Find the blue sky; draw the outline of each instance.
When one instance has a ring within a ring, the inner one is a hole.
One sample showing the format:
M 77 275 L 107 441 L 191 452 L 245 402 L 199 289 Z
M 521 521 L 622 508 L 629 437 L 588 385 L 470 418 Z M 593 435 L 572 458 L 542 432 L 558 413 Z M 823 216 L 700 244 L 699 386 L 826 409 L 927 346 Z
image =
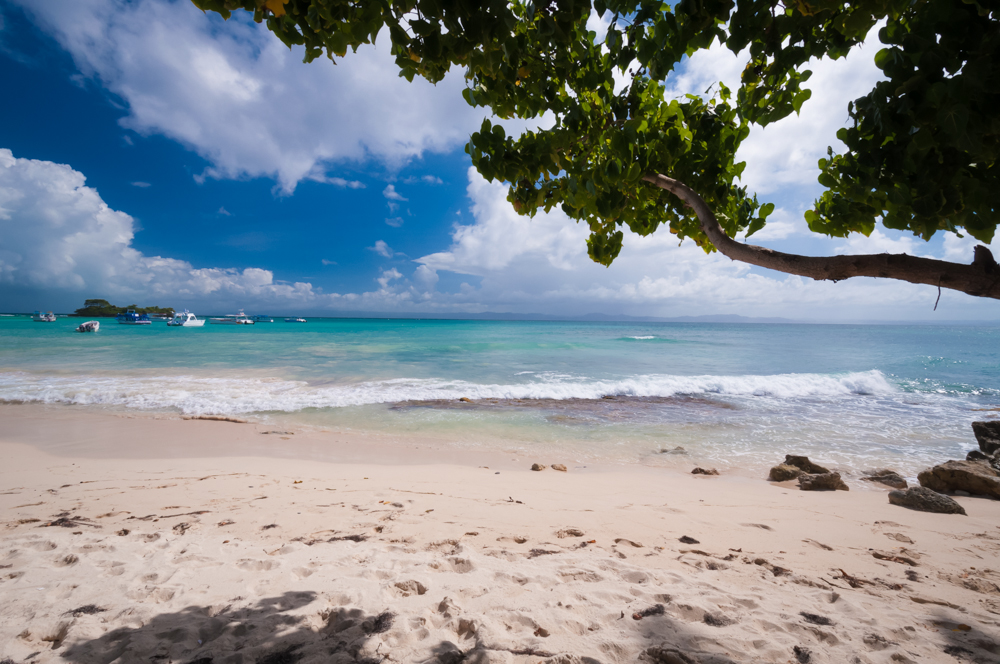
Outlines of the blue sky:
M 627 237 L 622 257 L 608 270 L 585 258 L 585 230 L 556 212 L 527 220 L 512 213 L 501 184 L 484 182 L 471 169 L 463 144 L 485 116 L 462 102 L 460 71 L 436 86 L 399 80 L 384 45 L 363 50 L 335 66 L 324 60 L 307 65 L 244 15 L 227 22 L 198 12 L 187 0 L 0 0 L 0 81 L 6 102 L 0 108 L 0 310 L 73 309 L 89 297 L 208 310 L 237 310 L 342 315 L 357 311 L 458 313 L 488 311 L 669 316 L 725 313 L 819 319 L 998 319 L 999 305 L 946 291 L 937 313 L 931 311 L 937 292 L 930 288 L 867 279 L 825 285 L 735 264 L 719 256 L 708 257 L 665 232 L 650 238 Z M 886 231 L 844 242 L 809 235 L 800 216 L 816 194 L 815 163 L 846 116 L 846 101 L 866 90 L 877 77 L 869 48 L 843 62 L 814 66 L 814 99 L 801 116 L 751 136 L 740 155 L 748 161 L 746 183 L 779 207 L 772 224 L 753 240 L 778 249 L 816 254 L 904 251 L 963 261 L 971 259 L 971 243 L 943 236 L 928 244 Z M 720 48 L 697 56 L 671 83 L 678 94 L 739 76 L 741 60 Z

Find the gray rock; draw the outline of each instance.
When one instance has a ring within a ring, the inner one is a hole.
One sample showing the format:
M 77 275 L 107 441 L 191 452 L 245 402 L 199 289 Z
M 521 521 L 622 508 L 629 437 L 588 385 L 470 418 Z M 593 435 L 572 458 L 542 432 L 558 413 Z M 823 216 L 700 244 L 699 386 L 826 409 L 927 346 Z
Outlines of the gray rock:
M 971 461 L 951 460 L 927 470 L 921 472 L 918 476 L 918 480 L 921 486 L 940 492 L 959 490 L 963 490 L 972 494 L 989 496 L 996 499 L 1000 499 L 1000 473 L 987 463 L 979 461 Z
M 861 479 L 866 481 L 878 483 L 897 489 L 906 489 L 908 485 L 905 479 L 896 472 L 888 469 L 883 469 L 874 471 Z
M 928 512 L 966 515 L 964 508 L 950 497 L 938 493 L 930 489 L 922 487 L 911 487 L 904 491 L 896 490 L 889 492 L 888 497 L 890 504 L 906 507 L 914 510 Z
M 780 464 L 771 468 L 769 474 L 768 479 L 769 481 L 780 482 L 795 479 L 804 474 L 804 471 L 799 468 L 785 464 Z
M 806 491 L 824 491 L 837 490 L 848 491 L 849 487 L 843 482 L 839 473 L 833 472 L 810 474 L 803 474 L 798 477 L 799 489 Z
M 786 455 L 784 464 L 799 468 L 806 473 L 815 474 L 830 473 L 830 470 L 815 463 L 811 462 L 809 458 L 805 456 Z
M 1000 452 L 996 452 L 991 455 L 987 455 L 979 450 L 973 450 L 968 452 L 966 458 L 967 461 L 979 461 L 988 463 L 993 468 L 996 470 L 1000 470 Z
M 1000 421 L 980 421 L 972 423 L 972 427 L 981 451 L 988 455 L 992 455 L 1000 450 Z

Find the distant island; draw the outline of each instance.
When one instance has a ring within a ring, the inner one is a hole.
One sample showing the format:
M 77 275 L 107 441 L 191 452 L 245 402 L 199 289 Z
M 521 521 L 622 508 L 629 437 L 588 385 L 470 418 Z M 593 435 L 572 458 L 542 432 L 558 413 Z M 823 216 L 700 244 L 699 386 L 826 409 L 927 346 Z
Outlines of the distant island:
M 103 299 L 86 299 L 83 308 L 78 309 L 70 316 L 87 317 L 115 317 L 129 310 L 134 311 L 139 314 L 164 314 L 172 317 L 175 312 L 171 307 L 163 308 L 157 306 L 141 307 L 135 304 L 128 305 L 124 307 L 114 305 Z

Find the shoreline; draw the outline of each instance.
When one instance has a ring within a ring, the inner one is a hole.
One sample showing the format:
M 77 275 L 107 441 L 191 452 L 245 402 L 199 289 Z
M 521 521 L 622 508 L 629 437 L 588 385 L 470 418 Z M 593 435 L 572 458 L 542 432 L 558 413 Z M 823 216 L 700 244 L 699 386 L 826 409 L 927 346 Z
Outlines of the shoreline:
M 112 458 L 231 456 L 261 456 L 299 460 L 418 464 L 453 463 L 470 466 L 488 465 L 511 470 L 525 468 L 536 462 L 548 465 L 557 463 L 588 472 L 644 470 L 655 473 L 690 473 L 695 467 L 718 468 L 723 477 L 764 481 L 771 466 L 781 463 L 786 454 L 803 454 L 839 473 L 854 491 L 870 491 L 872 485 L 859 479 L 877 468 L 894 467 L 913 485 L 920 470 L 946 460 L 945 454 L 922 463 L 899 459 L 860 459 L 834 445 L 825 451 L 817 450 L 814 439 L 776 441 L 772 450 L 736 451 L 727 458 L 716 449 L 703 449 L 710 436 L 705 429 L 668 429 L 665 438 L 646 441 L 647 449 L 636 451 L 635 441 L 627 441 L 624 455 L 611 438 L 600 448 L 582 432 L 578 448 L 571 436 L 561 440 L 506 438 L 504 430 L 492 431 L 490 422 L 480 423 L 481 430 L 457 431 L 418 430 L 388 426 L 366 428 L 316 422 L 288 413 L 191 416 L 180 412 L 111 407 L 88 404 L 45 403 L 33 402 L 0 402 L 0 438 L 10 436 L 56 454 L 79 454 Z M 143 444 L 150 426 L 154 426 L 170 441 L 168 446 L 151 447 Z M 978 446 L 969 428 L 967 450 Z M 472 408 L 489 409 L 494 405 L 483 406 L 473 403 Z M 693 446 L 684 437 L 694 435 Z M 122 434 L 109 433 L 119 427 Z M 200 441 L 210 439 L 210 447 Z
M 337 458 L 259 456 L 247 441 L 271 438 L 234 423 L 58 412 L 0 406 L 0 622 L 0 659 L 14 662 L 211 661 L 229 664 L 268 662 L 555 662 L 571 664 L 644 661 L 713 663 L 802 661 L 817 662 L 995 661 L 1000 652 L 1000 571 L 991 568 L 1000 555 L 1000 501 L 958 496 L 970 516 L 928 514 L 888 504 L 884 491 L 810 492 L 739 476 L 700 477 L 661 468 L 609 467 L 532 472 L 529 458 L 474 452 L 443 460 L 434 451 L 387 444 L 362 447 L 360 437 L 343 444 Z M 302 433 L 278 441 L 300 453 L 320 451 Z M 69 424 L 78 432 L 72 441 L 53 440 L 54 432 Z M 129 447 L 141 434 L 145 452 Z

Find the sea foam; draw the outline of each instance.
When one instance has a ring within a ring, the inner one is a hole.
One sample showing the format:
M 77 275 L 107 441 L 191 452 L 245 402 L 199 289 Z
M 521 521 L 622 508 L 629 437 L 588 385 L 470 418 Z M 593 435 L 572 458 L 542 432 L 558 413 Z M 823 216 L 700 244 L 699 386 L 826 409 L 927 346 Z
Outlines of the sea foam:
M 840 374 L 796 374 L 729 376 L 683 376 L 655 374 L 613 379 L 594 379 L 563 374 L 536 374 L 523 382 L 504 384 L 482 384 L 459 380 L 414 379 L 404 378 L 348 384 L 319 384 L 279 379 L 182 376 L 145 377 L 48 375 L 20 372 L 0 372 L 0 401 L 58 403 L 111 406 L 149 410 L 176 410 L 186 414 L 233 414 L 274 411 L 293 412 L 309 408 L 334 408 L 409 401 L 467 398 L 476 399 L 597 399 L 607 395 L 649 397 L 708 394 L 737 397 L 808 398 L 834 398 L 855 395 L 890 395 L 899 391 L 880 371 L 871 371 Z

